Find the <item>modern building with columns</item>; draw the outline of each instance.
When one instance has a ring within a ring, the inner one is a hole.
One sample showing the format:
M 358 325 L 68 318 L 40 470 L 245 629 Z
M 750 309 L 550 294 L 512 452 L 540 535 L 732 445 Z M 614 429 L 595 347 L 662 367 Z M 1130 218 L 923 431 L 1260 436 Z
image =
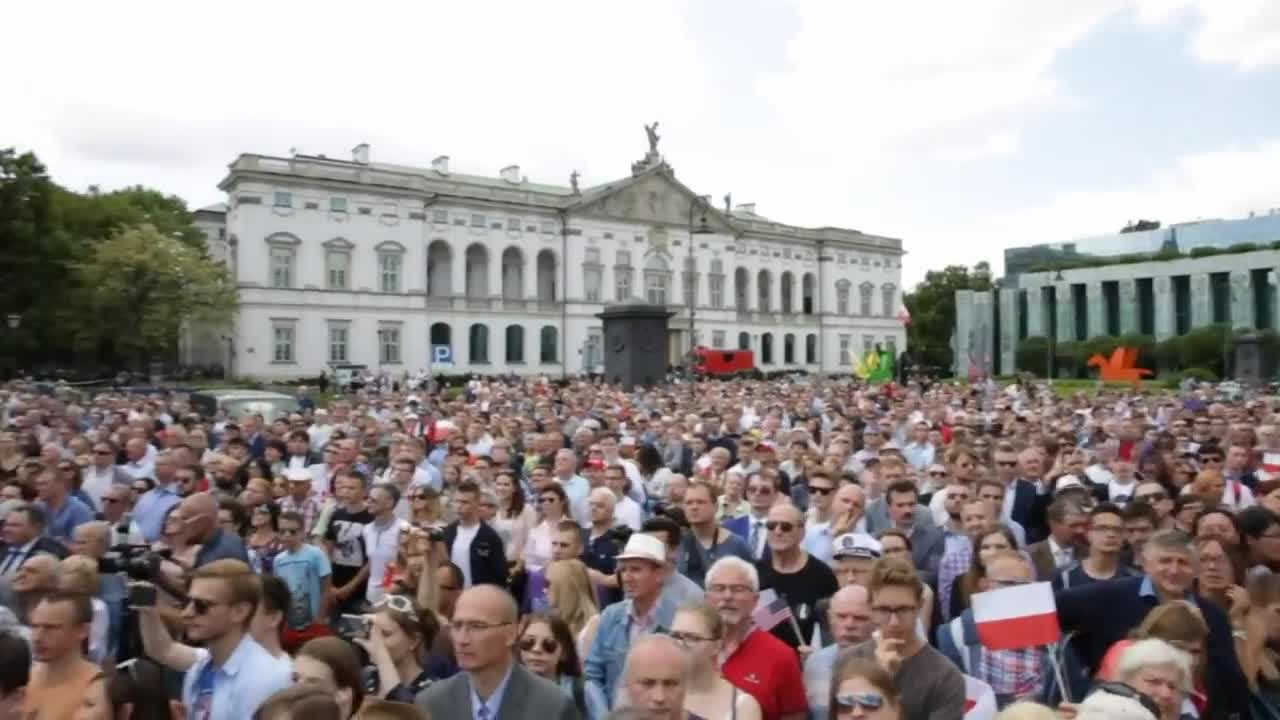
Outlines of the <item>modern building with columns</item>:
M 1030 337 L 1048 337 L 1060 342 L 1080 341 L 1099 336 L 1148 335 L 1158 341 L 1185 334 L 1191 329 L 1214 324 L 1228 324 L 1234 328 L 1277 329 L 1279 314 L 1277 280 L 1280 269 L 1280 209 L 1236 220 L 1205 220 L 1066 243 L 1006 249 L 1005 274 L 992 292 L 962 291 L 956 292 L 955 369 L 958 375 L 1015 373 L 1018 342 Z
M 760 370 L 848 371 L 848 359 L 877 344 L 905 348 L 905 332 L 900 320 L 902 243 L 898 239 L 835 227 L 806 228 L 769 219 L 752 204 L 721 205 L 688 189 L 657 150 L 656 134 L 647 153 L 620 179 L 580 189 L 576 171 L 567 186 L 532 182 L 513 164 L 494 177 L 457 173 L 443 155 L 426 168 L 373 162 L 368 145 L 357 146 L 350 157 L 240 155 L 220 184 L 227 203 L 200 211 L 201 225 L 232 269 L 240 300 L 233 327 L 222 336 L 224 364 L 234 376 L 262 378 L 307 377 L 338 364 L 360 364 L 375 370 L 559 375 L 601 370 L 605 340 L 598 315 L 608 304 L 643 302 L 665 305 L 673 314 L 665 344 L 668 362 L 680 365 L 692 343 L 718 348 L 751 349 Z

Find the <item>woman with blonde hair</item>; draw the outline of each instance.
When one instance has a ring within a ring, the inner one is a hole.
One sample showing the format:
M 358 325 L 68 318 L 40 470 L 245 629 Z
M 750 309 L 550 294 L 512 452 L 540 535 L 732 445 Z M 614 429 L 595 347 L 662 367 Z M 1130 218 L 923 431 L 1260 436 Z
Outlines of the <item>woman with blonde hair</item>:
M 995 720 L 1059 720 L 1060 716 L 1048 707 L 1034 702 L 1026 701 L 1020 701 L 1007 707 L 998 714 Z
M 99 589 L 98 561 L 83 555 L 72 555 L 60 561 L 57 572 L 57 585 L 59 590 L 86 595 L 91 601 L 93 612 L 88 641 L 89 645 L 87 659 L 98 664 L 106 657 L 108 646 L 109 614 L 105 602 L 97 596 Z
M 721 675 L 719 664 L 719 653 L 725 631 L 724 622 L 716 610 L 703 603 L 679 607 L 674 617 L 669 635 L 688 651 L 691 661 L 687 678 L 684 707 L 691 714 L 710 719 L 733 718 L 740 720 L 758 720 L 761 716 L 761 708 L 753 696 L 740 690 Z
M 549 604 L 566 623 L 576 638 L 580 657 L 585 658 L 594 636 L 599 614 L 594 591 L 585 565 L 577 559 L 551 561 L 546 570 L 546 594 Z

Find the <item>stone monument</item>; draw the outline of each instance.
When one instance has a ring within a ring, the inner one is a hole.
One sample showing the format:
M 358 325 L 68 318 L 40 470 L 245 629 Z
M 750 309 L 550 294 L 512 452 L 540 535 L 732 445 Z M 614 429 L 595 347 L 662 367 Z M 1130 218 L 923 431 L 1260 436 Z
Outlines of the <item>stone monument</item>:
M 1229 375 L 1239 382 L 1251 385 L 1260 385 L 1265 377 L 1261 345 L 1259 336 L 1252 334 L 1239 335 L 1233 339 L 1233 373 L 1223 373 Z
M 603 313 L 595 315 L 603 321 L 605 380 L 610 383 L 621 384 L 628 392 L 638 385 L 653 387 L 665 381 L 667 369 L 667 331 L 669 318 L 675 315 L 662 306 L 642 304 L 608 306 Z

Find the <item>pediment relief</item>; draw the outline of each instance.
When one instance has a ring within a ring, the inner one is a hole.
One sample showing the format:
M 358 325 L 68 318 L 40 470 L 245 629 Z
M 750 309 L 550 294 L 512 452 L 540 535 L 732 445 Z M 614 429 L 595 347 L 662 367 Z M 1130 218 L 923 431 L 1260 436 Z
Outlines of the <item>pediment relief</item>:
M 666 225 L 684 228 L 689 225 L 690 207 L 695 198 L 688 190 L 659 173 L 652 173 L 620 188 L 588 202 L 574 212 L 581 215 L 642 223 Z M 732 229 L 721 220 L 714 209 L 707 209 L 705 213 L 711 227 L 718 233 L 731 233 Z

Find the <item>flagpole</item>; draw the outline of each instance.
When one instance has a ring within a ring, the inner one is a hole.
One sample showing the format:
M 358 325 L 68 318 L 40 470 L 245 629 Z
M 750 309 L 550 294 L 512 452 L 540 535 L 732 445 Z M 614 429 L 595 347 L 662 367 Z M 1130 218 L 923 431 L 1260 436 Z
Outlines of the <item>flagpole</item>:
M 1067 703 L 1072 702 L 1069 693 L 1070 689 L 1065 680 L 1065 676 L 1058 656 L 1056 644 L 1047 646 L 1049 658 L 1059 687 L 1062 698 L 1062 702 Z

